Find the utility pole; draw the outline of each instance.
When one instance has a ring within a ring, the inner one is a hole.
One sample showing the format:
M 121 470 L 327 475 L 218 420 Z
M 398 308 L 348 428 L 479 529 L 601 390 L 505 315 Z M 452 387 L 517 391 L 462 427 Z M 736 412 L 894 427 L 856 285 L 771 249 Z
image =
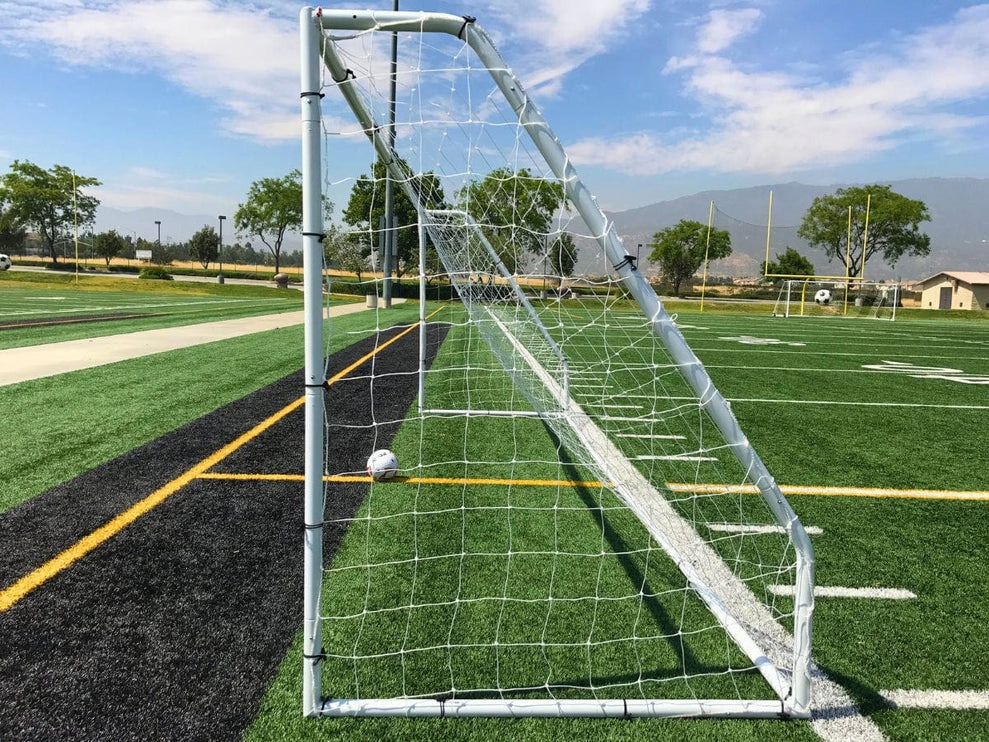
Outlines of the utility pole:
M 383 300 L 385 308 L 390 308 L 392 296 L 392 276 L 393 264 L 397 259 L 397 236 L 395 232 L 393 179 L 386 168 L 385 177 L 385 218 L 383 239 L 381 241 L 384 247 L 383 274 Z M 398 41 L 397 32 L 392 32 L 391 39 L 389 118 L 388 138 L 390 150 L 394 150 L 395 139 L 397 70 L 397 49 Z M 393 11 L 399 11 L 399 0 L 393 0 Z
M 223 223 L 226 218 L 226 215 L 218 215 L 219 223 L 219 234 L 218 257 L 219 268 L 217 278 L 217 284 L 224 284 L 224 278 L 222 270 L 222 257 L 223 235 Z

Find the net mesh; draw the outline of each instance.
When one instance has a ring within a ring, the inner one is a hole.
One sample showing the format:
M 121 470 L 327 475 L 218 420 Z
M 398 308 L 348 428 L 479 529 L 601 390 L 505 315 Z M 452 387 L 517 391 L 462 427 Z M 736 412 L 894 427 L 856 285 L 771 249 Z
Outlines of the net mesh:
M 371 406 L 362 420 L 341 420 L 328 410 L 327 519 L 328 532 L 345 535 L 325 570 L 322 604 L 324 694 L 339 698 L 769 698 L 786 693 L 793 651 L 791 629 L 796 556 L 789 537 L 757 494 L 749 471 L 734 454 L 746 441 L 726 441 L 652 327 L 623 289 L 595 231 L 566 203 L 564 184 L 552 171 L 470 47 L 452 36 L 402 33 L 399 37 L 394 156 L 389 167 L 398 195 L 423 222 L 427 304 L 421 359 L 383 347 L 391 324 L 412 317 L 407 304 L 373 312 L 374 323 L 355 324 L 352 341 L 371 337 L 382 352 L 345 381 L 371 389 Z M 389 115 L 389 34 L 371 32 L 326 38 L 349 72 L 349 82 L 380 132 Z M 400 477 L 389 483 L 371 483 L 356 512 L 339 515 L 334 504 L 343 488 L 362 480 L 359 468 L 334 456 L 334 444 L 357 428 L 369 433 L 369 448 L 387 445 L 399 455 Z M 335 237 L 341 245 L 377 246 L 385 167 L 366 164 L 369 197 Z M 326 152 L 345 146 L 337 135 L 346 109 L 330 76 L 326 77 Z M 400 401 L 387 384 L 421 378 L 422 387 Z M 328 186 L 342 182 L 332 154 L 324 167 Z M 759 671 L 763 651 L 780 672 Z M 398 258 L 410 273 L 417 253 Z M 333 331 L 346 334 L 350 327 L 338 321 Z M 411 219 L 400 228 L 416 233 Z

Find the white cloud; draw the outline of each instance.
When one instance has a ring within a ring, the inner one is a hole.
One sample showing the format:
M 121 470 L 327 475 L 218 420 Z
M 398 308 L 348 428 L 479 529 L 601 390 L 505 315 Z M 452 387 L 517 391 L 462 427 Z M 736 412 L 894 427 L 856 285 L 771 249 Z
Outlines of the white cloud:
M 653 0 L 503 0 L 492 4 L 491 10 L 503 24 L 501 36 L 513 43 L 513 64 L 527 85 L 543 97 L 555 95 L 565 76 L 591 58 L 620 43 L 629 28 L 650 9 Z
M 543 49 L 559 55 L 574 53 L 579 55 L 604 49 L 633 22 L 650 8 L 651 0 L 514 0 L 500 3 L 499 14 L 510 27 L 514 33 Z
M 881 54 L 869 51 L 858 54 L 844 78 L 835 82 L 811 84 L 786 74 L 750 71 L 751 59 L 742 65 L 723 54 L 704 53 L 706 49 L 723 50 L 745 23 L 709 23 L 701 29 L 694 54 L 671 60 L 665 72 L 670 75 L 683 74 L 683 94 L 712 112 L 709 129 L 669 132 L 665 136 L 642 133 L 612 141 L 586 140 L 568 148 L 575 160 L 639 174 L 652 174 L 688 169 L 776 174 L 852 162 L 918 138 L 945 142 L 969 128 L 986 124 L 985 118 L 951 110 L 951 106 L 989 96 L 989 4 L 962 9 L 948 22 L 898 39 Z
M 278 18 L 267 12 L 244 5 L 224 6 L 204 0 L 173 0 L 145 2 L 77 2 L 59 6 L 57 23 L 46 14 L 19 12 L 9 6 L 0 10 L 0 19 L 7 28 L 0 33 L 0 42 L 25 51 L 44 45 L 68 64 L 104 67 L 119 70 L 153 70 L 186 90 L 234 113 L 223 121 L 229 131 L 263 139 L 286 138 L 283 126 L 271 122 L 294 112 L 298 86 L 298 43 L 297 16 Z M 289 136 L 298 137 L 298 123 Z
M 729 47 L 737 38 L 751 33 L 763 17 L 762 11 L 754 8 L 736 10 L 711 10 L 707 23 L 698 31 L 697 46 L 699 52 L 703 54 L 715 54 Z
M 229 205 L 229 198 L 210 190 L 210 186 L 229 182 L 229 178 L 222 175 L 206 175 L 194 178 L 184 177 L 152 168 L 138 165 L 130 168 L 120 174 L 107 177 L 102 186 L 93 192 L 105 206 L 125 210 L 145 207 L 149 204 L 180 212 L 195 213 L 221 210 Z
M 35 4 L 0 3 L 0 43 L 28 54 L 52 53 L 70 65 L 102 67 L 124 71 L 153 71 L 196 96 L 212 102 L 222 112 L 218 125 L 230 134 L 252 138 L 265 143 L 298 139 L 298 20 L 296 7 L 283 16 L 257 6 L 206 0 L 72 0 L 59 6 L 58 23 L 38 12 Z M 487 30 L 511 42 L 513 57 L 529 87 L 543 96 L 554 94 L 567 74 L 611 45 L 650 8 L 652 0 L 498 0 L 488 9 L 497 23 Z M 331 126 L 353 133 L 355 126 L 331 122 Z M 383 34 L 379 43 L 384 46 L 388 40 Z

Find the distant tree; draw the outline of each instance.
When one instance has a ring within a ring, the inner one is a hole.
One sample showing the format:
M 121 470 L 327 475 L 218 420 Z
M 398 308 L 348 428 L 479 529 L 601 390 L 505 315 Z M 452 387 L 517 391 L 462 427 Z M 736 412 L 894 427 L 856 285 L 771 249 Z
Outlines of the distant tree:
M 683 282 L 693 276 L 702 265 L 706 254 L 710 261 L 727 257 L 732 253 L 730 232 L 715 228 L 710 228 L 710 238 L 708 242 L 708 226 L 699 222 L 690 220 L 682 220 L 675 225 L 654 234 L 650 259 L 659 264 L 662 274 L 671 283 L 675 296 L 680 296 L 680 288 Z
M 72 231 L 75 227 L 92 224 L 99 201 L 95 196 L 87 195 L 82 189 L 102 185 L 98 179 L 75 174 L 72 169 L 62 165 L 56 165 L 46 171 L 32 162 L 15 160 L 10 166 L 10 170 L 3 178 L 3 187 L 6 192 L 12 214 L 21 224 L 34 228 L 40 236 L 53 262 L 58 262 L 54 244 L 60 234 Z
M 487 238 L 509 272 L 516 273 L 523 267 L 531 256 L 542 256 L 545 250 L 545 238 L 550 231 L 553 215 L 565 204 L 565 195 L 562 184 L 533 175 L 525 167 L 515 172 L 506 167 L 490 171 L 483 180 L 468 182 L 458 193 L 461 205 L 481 227 Z
M 812 276 L 816 272 L 814 266 L 808 259 L 791 247 L 787 247 L 784 253 L 776 255 L 776 261 L 770 261 L 767 266 L 766 260 L 762 262 L 763 275 Z
M 845 266 L 849 276 L 858 276 L 862 269 L 864 249 L 866 262 L 879 253 L 891 268 L 903 255 L 926 256 L 930 251 L 930 237 L 919 230 L 920 222 L 931 220 L 924 201 L 910 199 L 892 191 L 890 186 L 870 185 L 836 190 L 834 194 L 816 198 L 802 220 L 798 235 L 815 247 L 822 249 L 830 261 L 837 260 Z M 865 216 L 868 203 L 869 214 L 867 234 Z M 849 212 L 851 208 L 851 239 L 849 242 Z
M 342 271 L 355 274 L 358 282 L 362 281 L 363 272 L 367 269 L 371 250 L 370 244 L 354 238 L 354 235 L 344 235 L 334 227 L 330 227 L 323 242 L 325 258 L 328 264 Z
M 563 278 L 572 275 L 577 261 L 577 251 L 573 236 L 568 232 L 561 232 L 557 238 L 550 244 L 549 253 L 550 270 L 558 279 L 558 285 L 562 285 Z
M 188 244 L 190 256 L 195 260 L 201 264 L 205 271 L 208 267 L 209 263 L 214 261 L 218 258 L 220 244 L 218 235 L 212 226 L 206 225 L 192 236 Z
M 373 163 L 371 177 L 363 173 L 354 184 L 346 207 L 342 213 L 343 221 L 356 229 L 377 234 L 382 218 L 385 214 L 385 179 L 387 166 L 379 159 Z M 418 223 L 417 208 L 402 186 L 396 184 L 393 190 L 393 213 L 399 228 L 396 236 L 398 259 L 398 264 L 394 266 L 396 276 L 400 277 L 412 266 L 418 267 L 418 231 L 412 227 Z M 444 208 L 445 199 L 439 178 L 433 173 L 414 174 L 408 164 L 401 160 L 397 164 L 403 174 L 403 180 L 409 184 L 426 209 Z
M 302 183 L 300 171 L 295 170 L 280 178 L 264 178 L 252 183 L 245 202 L 240 204 L 234 216 L 235 229 L 241 234 L 259 237 L 274 257 L 276 274 L 280 269 L 283 242 L 287 230 L 302 230 Z M 333 205 L 324 199 L 323 206 L 323 220 L 327 220 Z
M 93 237 L 93 246 L 96 255 L 104 259 L 108 269 L 113 258 L 123 254 L 127 247 L 127 243 L 125 239 L 113 229 L 108 231 L 98 234 Z

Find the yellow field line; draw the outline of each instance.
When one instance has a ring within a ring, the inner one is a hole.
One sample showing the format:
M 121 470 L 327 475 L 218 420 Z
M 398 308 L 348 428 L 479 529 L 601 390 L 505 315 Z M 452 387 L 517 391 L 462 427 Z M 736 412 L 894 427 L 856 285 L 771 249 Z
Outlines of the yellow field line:
M 784 495 L 805 496 L 866 497 L 885 498 L 946 500 L 989 501 L 989 491 L 968 491 L 815 486 L 796 485 L 779 485 Z M 600 488 L 604 485 L 599 481 L 585 481 L 550 479 L 465 478 L 459 477 L 413 477 L 397 476 L 389 482 L 410 484 L 469 485 L 553 487 L 563 486 Z M 700 494 L 730 493 L 757 494 L 758 490 L 753 486 L 727 486 L 711 484 L 665 483 L 672 492 Z M 302 474 L 264 474 L 211 472 L 198 475 L 204 479 L 239 481 L 305 481 Z M 371 482 L 369 475 L 328 475 L 323 477 L 323 481 L 328 483 Z
M 165 485 L 124 511 L 47 562 L 21 578 L 0 592 L 0 612 L 6 611 L 29 593 L 95 549 L 194 480 L 199 478 L 211 468 L 242 446 L 303 405 L 306 399 L 303 395 Z M 383 343 L 327 381 L 327 385 L 332 384 L 417 327 L 413 324 L 394 337 Z

